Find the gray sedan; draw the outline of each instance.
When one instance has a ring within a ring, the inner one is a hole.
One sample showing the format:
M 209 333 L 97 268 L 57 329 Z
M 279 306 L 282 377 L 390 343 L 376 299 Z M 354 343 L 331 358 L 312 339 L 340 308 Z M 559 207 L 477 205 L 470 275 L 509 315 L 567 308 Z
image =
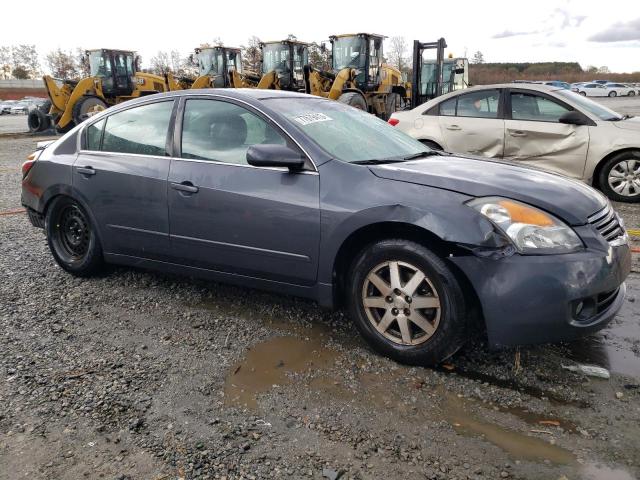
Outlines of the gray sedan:
M 345 307 L 364 338 L 379 352 L 409 364 L 435 364 L 456 352 L 467 338 L 471 322 L 485 324 L 491 346 L 570 339 L 602 328 L 615 316 L 623 302 L 630 258 L 626 232 L 607 199 L 589 186 L 549 173 L 490 160 L 470 159 L 434 151 L 373 116 L 337 102 L 301 94 L 264 90 L 188 90 L 151 96 L 121 104 L 95 116 L 35 154 L 23 167 L 22 201 L 34 226 L 44 228 L 54 260 L 65 270 L 80 277 L 97 273 L 105 262 L 185 274 L 311 298 L 329 308 Z

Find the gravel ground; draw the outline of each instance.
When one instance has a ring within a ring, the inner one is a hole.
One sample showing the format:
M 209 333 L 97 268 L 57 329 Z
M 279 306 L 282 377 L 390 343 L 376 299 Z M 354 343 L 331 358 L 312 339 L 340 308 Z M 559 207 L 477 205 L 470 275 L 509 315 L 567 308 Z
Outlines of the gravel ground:
M 82 280 L 68 275 L 53 263 L 42 231 L 32 228 L 23 214 L 0 215 L 0 460 L 0 479 L 50 479 L 307 478 L 378 479 L 382 478 L 451 479 L 517 478 L 522 479 L 631 479 L 640 476 L 640 276 L 631 274 L 627 301 L 617 321 L 600 334 L 572 344 L 489 351 L 481 333 L 447 364 L 438 369 L 406 368 L 371 352 L 341 313 L 327 313 L 308 301 L 190 279 L 115 267 L 101 277 Z M 19 165 L 34 146 L 34 138 L 0 138 L 0 213 L 19 208 Z M 560 368 L 585 360 L 612 369 L 611 380 L 596 379 Z M 638 226 L 638 206 L 619 206 L 629 225 Z

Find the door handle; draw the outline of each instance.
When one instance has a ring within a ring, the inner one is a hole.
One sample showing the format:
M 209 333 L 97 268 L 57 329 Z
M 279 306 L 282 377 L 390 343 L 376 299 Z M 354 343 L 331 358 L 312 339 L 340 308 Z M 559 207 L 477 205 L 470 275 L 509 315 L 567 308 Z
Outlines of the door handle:
M 200 190 L 199 189 L 198 187 L 193 185 L 191 182 L 185 181 L 186 182 L 178 183 L 172 182 L 171 185 L 172 188 L 181 192 L 189 193 L 191 194 L 196 193 Z
M 79 167 L 77 168 L 77 172 L 83 175 L 88 175 L 88 176 L 97 174 L 96 173 L 96 171 L 91 166 L 88 166 L 84 167 Z
M 516 137 L 523 137 L 527 136 L 527 133 L 523 131 L 519 131 L 517 130 L 515 131 L 511 131 L 509 132 L 511 136 Z
M 461 130 L 461 127 L 457 125 L 453 124 L 454 125 L 448 125 L 445 127 L 449 130 Z

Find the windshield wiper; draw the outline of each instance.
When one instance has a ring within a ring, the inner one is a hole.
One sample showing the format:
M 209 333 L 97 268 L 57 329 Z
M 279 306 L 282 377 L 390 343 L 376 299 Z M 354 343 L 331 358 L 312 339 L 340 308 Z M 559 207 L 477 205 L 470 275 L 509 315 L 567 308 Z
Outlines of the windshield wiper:
M 394 159 L 371 159 L 367 160 L 361 160 L 349 162 L 353 164 L 364 165 L 377 165 L 395 163 L 400 163 L 405 161 L 406 160 Z
M 444 153 L 439 151 L 433 150 L 427 150 L 429 151 L 420 152 L 404 157 L 403 160 L 406 161 L 415 159 L 423 157 L 441 155 Z

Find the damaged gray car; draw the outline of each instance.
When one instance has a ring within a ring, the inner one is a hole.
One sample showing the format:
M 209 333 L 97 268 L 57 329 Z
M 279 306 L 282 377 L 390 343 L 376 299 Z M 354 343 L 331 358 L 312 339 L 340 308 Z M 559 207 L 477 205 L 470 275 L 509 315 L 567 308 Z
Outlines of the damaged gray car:
M 22 201 L 34 226 L 44 228 L 53 257 L 62 268 L 78 277 L 96 274 L 106 262 L 184 274 L 310 298 L 329 308 L 344 307 L 365 339 L 380 353 L 409 364 L 434 364 L 454 354 L 468 338 L 474 321 L 485 324 L 491 346 L 566 340 L 602 329 L 622 306 L 631 260 L 626 231 L 605 196 L 583 183 L 540 170 L 436 152 L 375 117 L 335 101 L 295 93 L 265 90 L 186 90 L 129 101 L 96 115 L 33 156 L 23 167 Z

